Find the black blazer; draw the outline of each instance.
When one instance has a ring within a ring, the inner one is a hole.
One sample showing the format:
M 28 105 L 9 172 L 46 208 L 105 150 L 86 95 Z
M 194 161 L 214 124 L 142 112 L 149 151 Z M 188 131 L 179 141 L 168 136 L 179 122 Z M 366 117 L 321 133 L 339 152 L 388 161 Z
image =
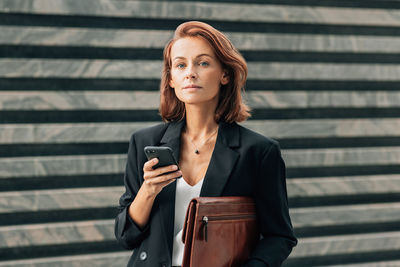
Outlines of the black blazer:
M 215 146 L 202 186 L 200 196 L 250 196 L 255 199 L 260 230 L 263 236 L 250 257 L 246 266 L 279 266 L 286 259 L 297 242 L 294 235 L 289 215 L 285 176 L 285 165 L 282 159 L 278 143 L 235 123 L 230 124 L 221 121 Z M 171 266 L 171 261 L 173 238 L 175 198 L 176 182 L 171 183 L 162 190 L 156 198 L 150 216 L 149 223 L 144 229 L 140 229 L 133 221 L 127 213 L 128 208 L 134 199 L 143 181 L 143 165 L 147 160 L 143 150 L 146 145 L 171 147 L 174 154 L 179 163 L 179 158 L 181 134 L 185 121 L 169 123 L 164 123 L 141 130 L 133 134 L 130 140 L 126 170 L 124 179 L 126 190 L 120 199 L 119 213 L 115 222 L 115 234 L 117 239 L 125 248 L 134 250 L 127 266 L 137 267 L 146 266 L 152 267 L 161 266 Z

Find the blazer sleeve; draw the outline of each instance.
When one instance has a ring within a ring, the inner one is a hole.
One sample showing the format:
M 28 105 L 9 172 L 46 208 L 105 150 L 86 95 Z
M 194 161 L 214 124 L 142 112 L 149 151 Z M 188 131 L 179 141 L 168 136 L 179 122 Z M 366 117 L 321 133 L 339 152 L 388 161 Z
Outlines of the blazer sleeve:
M 124 176 L 125 192 L 121 197 L 119 201 L 118 214 L 115 220 L 115 235 L 120 244 L 127 249 L 133 249 L 139 245 L 149 232 L 149 225 L 142 229 L 132 220 L 128 213 L 129 206 L 133 201 L 141 185 L 138 170 L 138 163 L 137 152 L 134 135 L 132 135 L 129 145 L 125 174 Z
M 282 262 L 288 257 L 291 252 L 293 247 L 297 245 L 297 240 L 293 233 L 293 229 L 289 214 L 287 193 L 286 184 L 285 164 L 281 156 L 280 148 L 278 143 L 274 142 L 263 154 L 259 170 L 260 170 L 256 186 L 255 199 L 260 230 L 262 237 L 245 266 L 248 267 L 260 267 L 271 266 L 269 267 L 281 266 Z

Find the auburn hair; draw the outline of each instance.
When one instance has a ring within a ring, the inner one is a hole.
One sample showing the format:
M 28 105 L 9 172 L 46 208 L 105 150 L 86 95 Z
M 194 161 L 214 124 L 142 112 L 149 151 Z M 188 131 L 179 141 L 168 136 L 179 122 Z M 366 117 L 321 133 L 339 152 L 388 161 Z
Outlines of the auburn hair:
M 185 106 L 183 102 L 178 99 L 173 88 L 170 87 L 169 83 L 171 79 L 171 49 L 174 43 L 181 38 L 192 37 L 201 38 L 208 42 L 213 49 L 217 58 L 228 75 L 230 81 L 225 85 L 221 85 L 219 95 L 219 99 L 215 114 L 215 121 L 238 122 L 246 120 L 250 115 L 250 108 L 243 102 L 241 93 L 243 93 L 248 71 L 246 61 L 225 35 L 211 26 L 205 23 L 197 21 L 191 21 L 180 24 L 176 29 L 173 38 L 166 44 L 163 54 L 163 66 L 160 87 L 160 104 L 159 111 L 162 118 L 165 122 L 178 121 L 185 118 Z

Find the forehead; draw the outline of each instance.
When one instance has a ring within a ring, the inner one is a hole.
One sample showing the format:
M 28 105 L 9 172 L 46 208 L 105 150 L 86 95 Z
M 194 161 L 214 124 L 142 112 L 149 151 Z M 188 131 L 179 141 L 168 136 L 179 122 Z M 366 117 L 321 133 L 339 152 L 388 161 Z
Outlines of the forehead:
M 193 58 L 199 55 L 203 54 L 207 54 L 213 57 L 215 57 L 213 49 L 209 43 L 205 40 L 201 38 L 197 37 L 188 37 L 179 39 L 172 45 L 171 50 L 171 58 L 173 61 L 175 57 Z

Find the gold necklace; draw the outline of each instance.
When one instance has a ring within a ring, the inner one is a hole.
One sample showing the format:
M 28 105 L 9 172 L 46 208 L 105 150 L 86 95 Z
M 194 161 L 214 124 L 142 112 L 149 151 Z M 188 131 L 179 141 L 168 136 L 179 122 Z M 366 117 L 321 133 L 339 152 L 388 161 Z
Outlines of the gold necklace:
M 200 154 L 199 148 L 200 148 L 205 144 L 206 144 L 207 141 L 217 133 L 218 129 L 218 126 L 217 129 L 212 133 L 214 134 L 211 134 L 198 148 L 194 143 L 192 139 L 191 139 L 189 135 L 188 136 L 188 137 L 190 141 L 194 147 L 195 149 L 194 153 L 196 154 Z

